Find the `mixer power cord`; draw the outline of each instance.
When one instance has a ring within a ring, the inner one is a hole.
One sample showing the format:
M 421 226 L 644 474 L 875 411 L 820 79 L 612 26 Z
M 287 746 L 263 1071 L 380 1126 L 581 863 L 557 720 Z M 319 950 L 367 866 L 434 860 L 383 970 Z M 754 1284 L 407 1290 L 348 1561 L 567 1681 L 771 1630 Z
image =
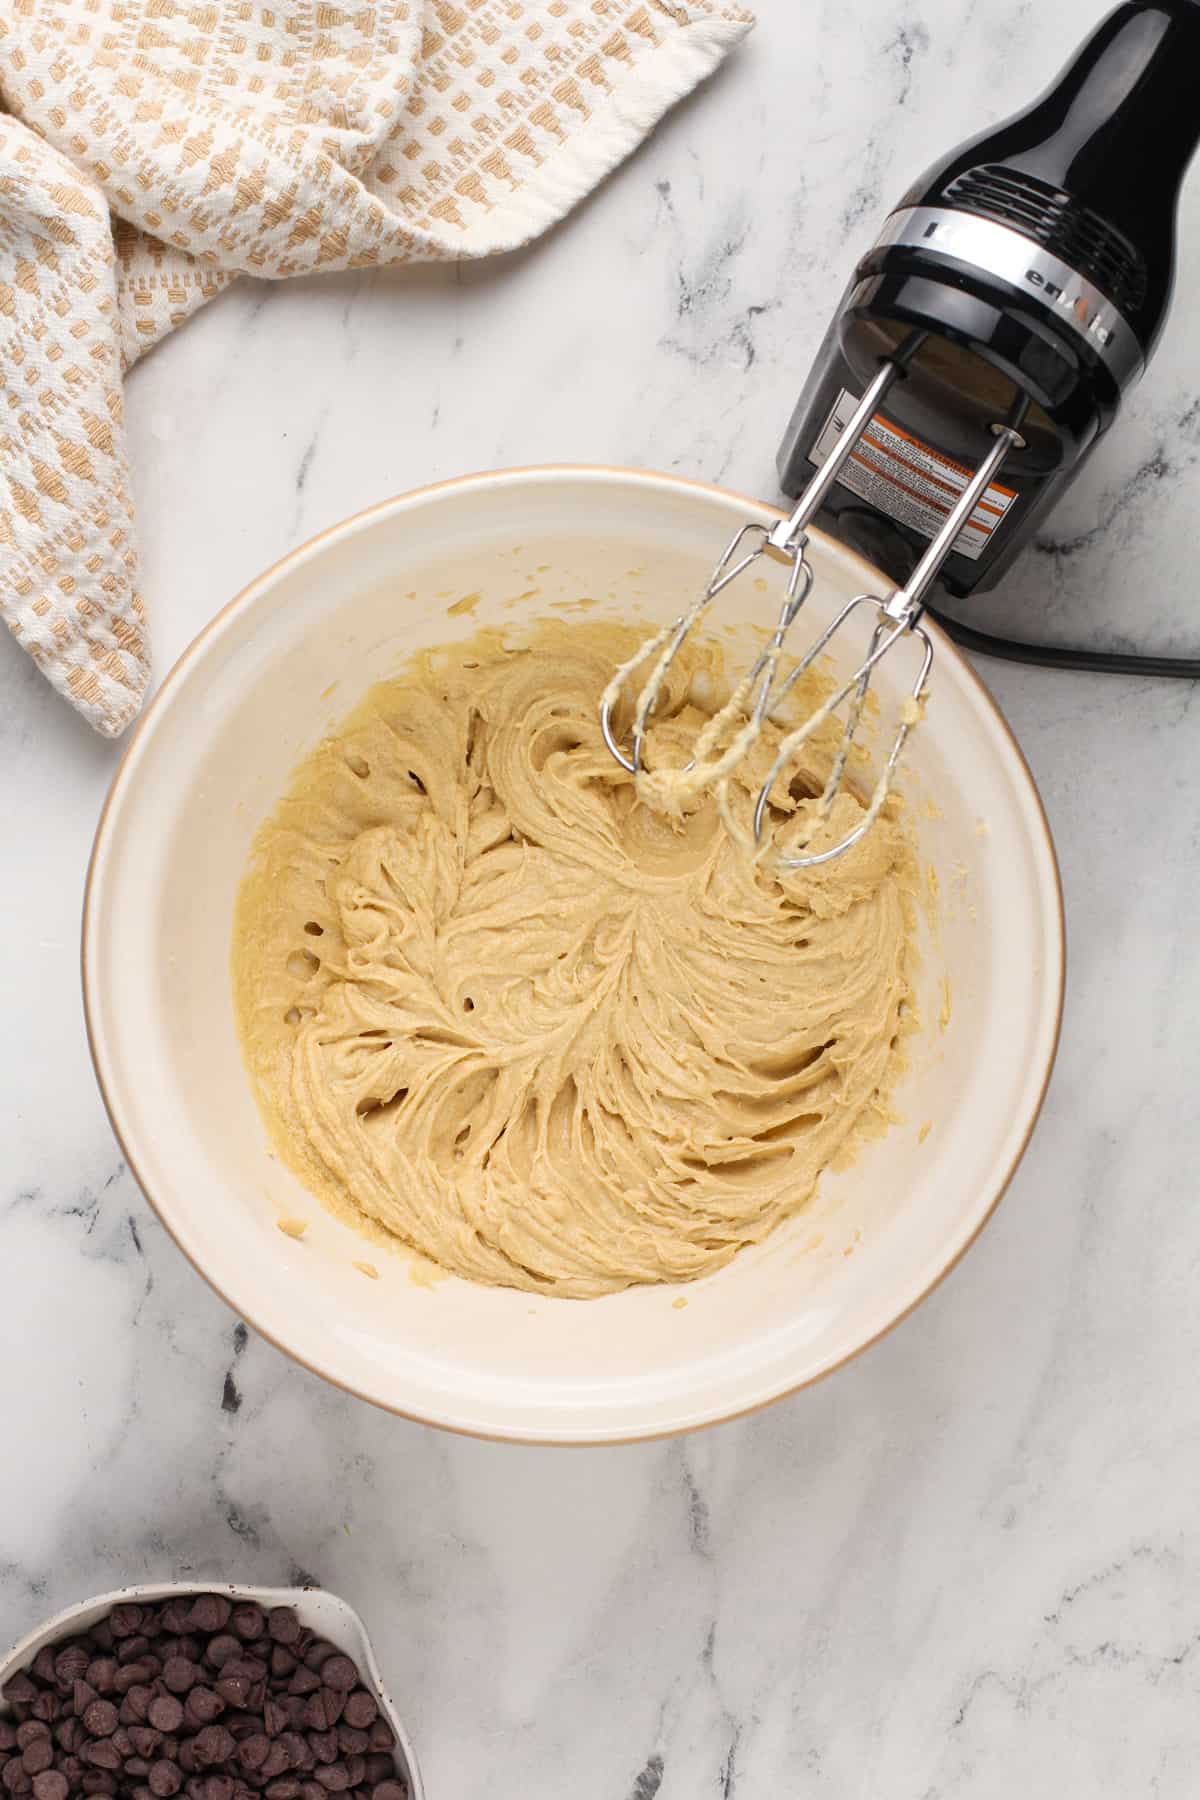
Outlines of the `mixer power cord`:
M 1034 666 L 1088 672 L 1200 680 L 1200 658 L 1177 657 L 1032 644 L 979 631 L 929 606 L 927 612 L 960 648 L 986 656 Z

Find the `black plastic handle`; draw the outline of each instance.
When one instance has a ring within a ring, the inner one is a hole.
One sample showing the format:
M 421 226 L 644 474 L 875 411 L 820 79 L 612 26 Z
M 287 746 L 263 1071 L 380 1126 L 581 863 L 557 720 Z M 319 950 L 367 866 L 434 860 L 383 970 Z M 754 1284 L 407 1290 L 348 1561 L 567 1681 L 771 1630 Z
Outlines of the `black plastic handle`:
M 1145 285 L 1127 316 L 1147 352 L 1152 348 L 1169 304 L 1174 268 L 1175 217 L 1180 183 L 1200 140 L 1200 3 L 1196 0 L 1127 0 L 1103 20 L 1048 89 L 1025 110 L 972 140 L 910 190 L 907 204 L 937 204 L 961 175 L 985 165 L 1002 165 L 1056 189 L 1126 238 L 1142 259 Z

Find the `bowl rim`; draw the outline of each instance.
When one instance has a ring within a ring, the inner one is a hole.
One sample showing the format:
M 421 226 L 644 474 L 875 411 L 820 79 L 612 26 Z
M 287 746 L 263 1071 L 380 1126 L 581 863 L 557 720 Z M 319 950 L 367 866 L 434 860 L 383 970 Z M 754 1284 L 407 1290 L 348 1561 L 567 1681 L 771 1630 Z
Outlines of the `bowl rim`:
M 989 689 L 944 628 L 927 615 L 923 621 L 941 657 L 950 659 L 971 687 L 1026 778 L 1042 849 L 1051 875 L 1052 915 L 1047 947 L 1054 960 L 1053 1022 L 1042 1080 L 1021 1139 L 971 1234 L 939 1265 L 923 1289 L 885 1323 L 837 1359 L 770 1396 L 694 1422 L 665 1427 L 567 1438 L 503 1429 L 486 1430 L 413 1412 L 321 1367 L 286 1344 L 225 1292 L 215 1277 L 194 1258 L 146 1182 L 122 1130 L 95 1018 L 98 1002 L 89 943 L 93 930 L 97 872 L 108 845 L 119 798 L 130 781 L 160 716 L 191 662 L 289 568 L 301 563 L 338 537 L 352 535 L 374 519 L 455 490 L 563 479 L 673 488 L 736 503 L 752 514 L 785 517 L 782 507 L 713 483 L 659 471 L 607 464 L 551 463 L 471 472 L 414 488 L 372 504 L 328 526 L 276 559 L 228 600 L 182 649 L 141 713 L 123 749 L 99 814 L 88 863 L 81 911 L 80 966 L 85 1029 L 95 1077 L 114 1136 L 137 1185 L 179 1251 L 226 1306 L 276 1349 L 307 1371 L 353 1397 L 410 1422 L 486 1442 L 585 1448 L 661 1441 L 750 1417 L 824 1380 L 864 1354 L 905 1321 L 959 1265 L 993 1217 L 1025 1155 L 1043 1110 L 1061 1039 L 1066 983 L 1067 937 L 1061 871 L 1042 796 L 1021 745 Z M 856 567 L 866 582 L 876 582 L 880 572 L 861 555 L 816 526 L 809 530 L 831 557 Z
M 269 1608 L 279 1606 L 301 1607 L 313 1598 L 333 1604 L 357 1630 L 361 1637 L 361 1649 L 355 1659 L 378 1695 L 402 1754 L 409 1788 L 409 1800 L 424 1800 L 424 1786 L 413 1745 L 378 1665 L 372 1639 L 361 1616 L 343 1597 L 321 1587 L 277 1587 L 216 1580 L 135 1583 L 71 1604 L 32 1629 L 0 1657 L 0 1687 L 29 1664 L 42 1648 L 70 1635 L 80 1620 L 106 1612 L 121 1604 L 154 1604 L 174 1598 L 214 1593 L 234 1601 L 252 1601 Z

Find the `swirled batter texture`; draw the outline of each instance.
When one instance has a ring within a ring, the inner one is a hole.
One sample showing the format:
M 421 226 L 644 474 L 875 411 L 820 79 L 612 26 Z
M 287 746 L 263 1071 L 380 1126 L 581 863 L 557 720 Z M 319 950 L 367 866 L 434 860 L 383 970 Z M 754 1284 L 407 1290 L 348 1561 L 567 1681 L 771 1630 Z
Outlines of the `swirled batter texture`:
M 649 809 L 602 744 L 597 696 L 639 634 L 608 625 L 548 625 L 509 649 L 494 634 L 420 660 L 402 678 L 376 686 L 351 719 L 308 758 L 260 838 L 237 905 L 233 978 L 239 1026 L 260 1104 L 284 1159 L 343 1218 L 372 1223 L 461 1277 L 564 1296 L 596 1296 L 636 1283 L 688 1280 L 713 1272 L 804 1204 L 823 1170 L 846 1160 L 862 1136 L 883 1128 L 911 1017 L 912 863 L 903 830 L 887 815 L 855 850 L 825 867 L 781 876 L 732 842 L 708 797 L 677 818 Z M 720 689 L 719 654 L 701 648 L 679 658 L 649 734 L 648 766 L 681 765 L 706 713 L 694 696 Z M 772 827 L 781 841 L 805 829 L 830 758 L 828 734 L 773 796 Z M 776 741 L 772 726 L 735 778 L 747 808 Z M 860 803 L 845 793 L 817 832 L 844 833 Z

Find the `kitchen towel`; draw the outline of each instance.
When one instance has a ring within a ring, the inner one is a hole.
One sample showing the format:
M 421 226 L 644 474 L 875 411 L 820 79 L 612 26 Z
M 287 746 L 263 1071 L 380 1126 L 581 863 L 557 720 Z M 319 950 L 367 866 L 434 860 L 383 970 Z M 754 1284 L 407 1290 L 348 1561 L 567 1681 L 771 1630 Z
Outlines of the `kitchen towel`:
M 598 182 L 751 28 L 750 14 L 722 0 L 163 0 L 1 0 L 0 34 L 0 607 L 12 633 L 97 731 L 116 737 L 140 709 L 150 667 L 122 415 L 122 375 L 138 357 L 241 273 L 270 277 L 484 255 L 517 247 L 548 227 Z

